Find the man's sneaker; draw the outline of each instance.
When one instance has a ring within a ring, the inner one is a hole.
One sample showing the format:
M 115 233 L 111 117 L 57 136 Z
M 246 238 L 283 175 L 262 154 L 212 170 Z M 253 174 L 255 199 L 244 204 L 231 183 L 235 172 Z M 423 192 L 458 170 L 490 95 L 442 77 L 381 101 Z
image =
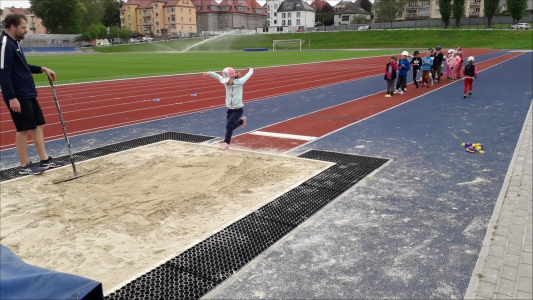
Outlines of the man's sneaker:
M 404 93 L 404 92 L 400 90 L 398 93 L 401 95 L 405 94 Z
M 470 90 L 469 95 L 472 95 L 472 91 L 471 92 Z
M 466 92 L 463 97 L 464 98 L 468 97 L 467 96 Z
M 66 162 L 57 160 L 49 156 L 48 158 L 49 159 L 44 161 L 42 160 L 40 161 L 39 166 L 45 169 L 56 168 L 64 166 L 67 164 Z
M 391 95 L 390 94 L 386 94 L 385 97 L 391 97 Z
M 242 128 L 246 128 L 247 117 L 245 116 L 244 116 L 241 118 L 243 122 L 241 126 Z
M 229 144 L 228 144 L 224 142 L 225 143 L 220 144 L 219 148 L 222 150 L 228 150 L 229 148 Z
M 26 166 L 22 167 L 22 165 L 19 169 L 19 174 L 24 175 L 37 175 L 42 173 L 47 169 L 40 166 L 36 164 L 32 164 L 31 162 L 32 161 L 28 162 Z

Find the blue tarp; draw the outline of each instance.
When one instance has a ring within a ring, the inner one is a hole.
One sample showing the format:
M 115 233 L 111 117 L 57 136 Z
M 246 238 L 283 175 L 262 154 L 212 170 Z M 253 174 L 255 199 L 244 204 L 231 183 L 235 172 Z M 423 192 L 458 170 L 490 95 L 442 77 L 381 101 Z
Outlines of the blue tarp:
M 82 277 L 74 275 L 50 270 L 27 264 L 4 245 L 0 245 L 0 299 L 59 299 L 104 300 L 102 285 L 101 283 Z

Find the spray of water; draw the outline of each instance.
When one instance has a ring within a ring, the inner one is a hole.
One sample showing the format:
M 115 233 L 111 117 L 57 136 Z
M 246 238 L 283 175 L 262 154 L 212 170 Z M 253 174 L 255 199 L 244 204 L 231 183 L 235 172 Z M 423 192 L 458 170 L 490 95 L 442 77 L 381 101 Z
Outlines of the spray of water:
M 208 38 L 190 46 L 180 52 L 185 52 L 194 47 L 204 44 L 208 42 L 212 42 L 223 37 L 224 37 L 229 34 L 233 34 L 231 33 L 233 32 L 229 31 L 228 32 L 218 35 Z

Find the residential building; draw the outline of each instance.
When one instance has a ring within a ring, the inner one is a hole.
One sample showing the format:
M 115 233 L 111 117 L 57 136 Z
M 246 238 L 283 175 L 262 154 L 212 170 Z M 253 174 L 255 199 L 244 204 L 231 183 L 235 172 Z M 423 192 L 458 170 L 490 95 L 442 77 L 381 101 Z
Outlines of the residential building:
M 398 17 L 394 20 L 416 20 L 439 19 L 441 18 L 439 4 L 439 0 L 410 0 L 406 5 L 404 10 L 400 12 Z M 484 17 L 483 9 L 484 5 L 482 0 L 465 0 L 465 11 L 464 16 L 465 18 L 476 17 Z M 379 19 L 378 13 L 376 10 L 376 19 Z M 376 0 L 376 4 L 380 0 Z
M 17 8 L 13 6 L 11 7 L 7 7 L 3 9 L 2 14 L 2 20 L 4 20 L 7 15 L 14 13 L 20 13 L 26 16 L 27 20 L 27 26 L 28 34 L 46 34 L 47 32 L 46 28 L 42 25 L 42 21 L 40 18 L 36 17 L 34 13 L 32 12 L 30 8 Z
M 349 5 L 351 4 L 355 4 L 359 5 L 360 4 L 360 0 L 357 0 L 354 2 L 349 1 L 341 0 L 334 6 L 333 5 L 333 10 L 336 12 L 340 11 L 344 9 Z
M 178 35 L 185 36 L 189 36 L 197 32 L 196 19 L 196 11 L 192 0 L 128 0 L 120 10 L 121 27 L 127 27 L 135 33 L 146 35 L 152 34 L 158 36 Z
M 360 19 L 365 21 L 358 21 L 357 24 L 366 23 L 371 22 L 371 14 L 363 9 L 359 5 L 353 4 L 348 4 L 345 8 L 334 14 L 334 25 L 346 25 L 351 24 L 354 19 Z
M 308 27 L 314 27 L 315 23 L 315 9 L 305 2 L 301 0 L 267 0 L 268 14 L 267 27 L 269 28 L 269 32 L 284 31 L 289 31 L 293 32 L 299 29 L 304 29 Z
M 267 13 L 264 7 L 259 4 L 256 0 L 223 0 L 219 4 L 214 0 L 192 0 L 196 9 L 197 32 L 208 31 L 216 31 L 236 29 L 251 29 L 264 28 L 266 25 Z
M 499 11 L 502 12 L 507 11 L 507 0 L 500 0 L 499 5 Z M 533 14 L 533 0 L 527 0 L 527 3 L 526 14 Z

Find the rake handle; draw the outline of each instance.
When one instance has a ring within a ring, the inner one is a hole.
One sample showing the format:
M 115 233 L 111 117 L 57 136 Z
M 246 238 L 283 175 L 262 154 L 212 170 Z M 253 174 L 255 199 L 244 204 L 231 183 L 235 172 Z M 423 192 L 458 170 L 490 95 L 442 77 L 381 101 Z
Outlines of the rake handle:
M 66 129 L 63 118 L 62 114 L 58 100 L 52 80 L 48 77 L 51 88 L 55 102 L 58 112 L 63 131 L 67 146 L 71 164 L 73 169 L 74 175 L 74 176 L 78 176 L 76 168 L 73 157 L 71 151 L 71 147 Z

